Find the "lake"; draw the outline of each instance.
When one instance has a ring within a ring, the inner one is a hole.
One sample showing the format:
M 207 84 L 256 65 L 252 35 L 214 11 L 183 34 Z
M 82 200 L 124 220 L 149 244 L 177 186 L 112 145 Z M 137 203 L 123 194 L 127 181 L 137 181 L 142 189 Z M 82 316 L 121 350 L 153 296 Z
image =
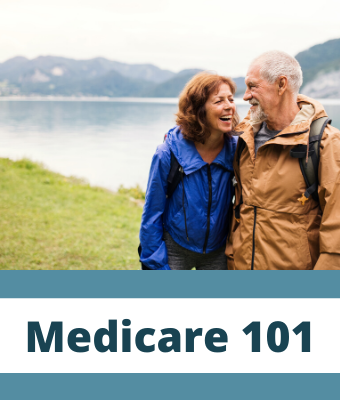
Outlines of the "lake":
M 1 99 L 0 104 L 0 156 L 15 159 L 26 157 L 34 161 L 42 162 L 49 169 L 63 174 L 85 178 L 90 184 L 105 187 L 114 191 L 121 185 L 131 187 L 138 184 L 145 190 L 151 159 L 158 144 L 162 143 L 164 135 L 175 123 L 175 114 L 177 110 L 177 99 L 113 99 L 109 101 L 81 100 L 68 101 L 64 100 L 17 101 Z M 333 126 L 340 128 L 340 100 L 325 100 L 323 104 L 333 122 Z M 249 105 L 241 100 L 237 100 L 237 108 L 241 119 L 248 113 Z

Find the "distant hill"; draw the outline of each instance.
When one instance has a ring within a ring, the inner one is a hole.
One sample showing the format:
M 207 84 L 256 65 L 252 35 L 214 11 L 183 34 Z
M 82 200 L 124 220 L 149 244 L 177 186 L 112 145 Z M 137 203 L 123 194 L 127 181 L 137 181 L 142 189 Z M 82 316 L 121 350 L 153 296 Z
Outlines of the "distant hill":
M 151 64 L 126 64 L 98 57 L 90 60 L 76 60 L 62 57 L 46 56 L 41 56 L 32 60 L 22 57 L 16 57 L 0 64 L 0 95 L 32 95 L 95 96 L 124 97 L 134 96 L 147 97 L 177 97 L 187 81 L 201 69 L 185 70 L 178 73 L 161 69 Z
M 191 77 L 202 70 L 199 69 L 187 69 L 177 73 L 159 68 L 151 64 L 128 64 L 110 60 L 100 57 L 88 60 L 76 60 L 68 58 L 51 56 L 41 56 L 31 60 L 24 57 L 15 57 L 0 64 L 0 96 L 9 95 L 30 95 L 89 96 L 127 97 L 177 97 Z M 327 98 L 340 98 L 340 39 L 335 39 L 314 46 L 296 55 L 297 59 L 300 63 L 303 71 L 304 81 L 301 92 L 312 97 Z M 244 77 L 233 78 L 237 86 L 236 97 L 242 97 L 245 90 Z
M 22 57 L 15 57 L 0 64 L 0 95 L 16 94 L 29 95 L 86 95 L 109 96 L 133 96 L 140 95 L 142 91 L 168 80 L 175 76 L 174 72 L 161 69 L 151 64 L 126 64 L 98 57 L 90 60 L 76 60 L 62 57 L 46 56 L 41 56 L 32 60 Z
M 145 80 L 136 80 L 123 76 L 114 70 L 112 70 L 102 75 L 95 78 L 89 79 L 76 80 L 71 82 L 67 82 L 57 85 L 53 90 L 53 95 L 74 96 L 96 96 L 119 97 L 137 97 L 142 96 L 143 91 L 150 87 L 151 83 Z M 25 86 L 26 93 L 33 91 L 32 87 L 28 88 Z M 40 93 L 44 89 L 40 86 Z
M 300 92 L 311 97 L 320 98 L 340 98 L 340 39 L 334 39 L 321 44 L 316 45 L 304 51 L 299 53 L 295 56 L 301 66 L 303 73 L 303 84 Z M 244 81 L 244 77 L 233 78 L 237 85 L 236 97 L 242 97 L 246 87 Z
M 7 79 L 12 82 L 32 81 L 37 82 L 47 82 L 57 79 L 61 80 L 66 79 L 89 79 L 100 76 L 108 72 L 113 70 L 124 76 L 129 78 L 146 80 L 155 83 L 160 83 L 171 78 L 175 73 L 168 70 L 163 70 L 151 64 L 126 64 L 110 60 L 100 57 L 88 60 L 76 60 L 62 57 L 48 56 L 41 56 L 29 61 L 24 57 L 16 57 L 6 61 L 0 65 L 0 79 Z M 35 71 L 39 71 L 38 75 Z
M 301 52 L 296 55 L 296 58 L 299 62 L 303 71 L 304 82 L 300 92 L 312 97 L 325 98 L 340 98 L 340 39 L 334 39 L 321 44 L 316 45 L 305 51 Z
M 184 70 L 180 72 L 174 76 L 170 79 L 153 87 L 143 91 L 143 96 L 148 97 L 178 97 L 183 89 L 186 83 L 196 74 L 203 71 L 198 69 L 190 69 L 188 70 Z
M 318 98 L 340 98 L 340 39 L 334 39 L 321 44 L 316 45 L 306 50 L 299 53 L 295 56 L 301 66 L 303 73 L 303 84 L 300 92 L 308 96 Z M 244 77 L 234 78 L 234 80 L 238 86 L 236 94 L 237 97 L 242 97 L 245 90 Z
M 340 70 L 340 39 L 334 39 L 321 44 L 316 45 L 304 51 L 297 54 L 296 57 L 302 67 L 304 79 L 304 86 L 309 82 L 313 80 L 319 75 L 327 73 L 336 70 Z

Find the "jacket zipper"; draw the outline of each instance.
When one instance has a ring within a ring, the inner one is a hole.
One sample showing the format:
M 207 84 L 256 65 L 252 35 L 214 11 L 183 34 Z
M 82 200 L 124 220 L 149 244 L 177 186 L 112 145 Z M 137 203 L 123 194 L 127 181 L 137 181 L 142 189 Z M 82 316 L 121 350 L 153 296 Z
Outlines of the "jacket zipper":
M 207 169 L 208 174 L 209 194 L 208 206 L 207 221 L 207 228 L 205 240 L 203 250 L 203 254 L 206 254 L 206 249 L 209 235 L 210 231 L 210 217 L 212 198 L 212 186 L 211 182 L 212 180 L 211 175 L 211 171 L 209 163 L 207 166 L 208 170 Z
M 252 253 L 251 270 L 254 270 L 254 266 L 255 250 L 255 236 L 256 222 L 257 212 L 257 208 L 258 207 L 254 206 L 254 222 L 253 226 L 252 249 Z M 305 133 L 309 130 L 308 129 L 303 131 L 293 133 L 289 133 L 281 135 L 276 136 L 268 140 L 265 144 L 266 145 L 270 140 L 274 140 L 276 138 L 280 136 L 283 136 L 293 134 L 295 135 Z
M 254 264 L 255 250 L 255 234 L 256 222 L 257 212 L 257 208 L 258 207 L 254 206 L 254 217 L 253 234 L 253 240 L 252 253 L 252 257 L 251 270 L 255 269 L 254 268 Z

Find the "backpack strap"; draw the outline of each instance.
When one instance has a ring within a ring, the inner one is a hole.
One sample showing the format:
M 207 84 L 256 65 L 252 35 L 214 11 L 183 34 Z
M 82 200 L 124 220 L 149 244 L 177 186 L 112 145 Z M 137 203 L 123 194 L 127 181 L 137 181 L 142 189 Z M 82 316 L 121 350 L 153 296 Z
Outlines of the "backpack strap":
M 181 166 L 171 150 L 170 151 L 171 155 L 171 159 L 170 170 L 167 181 L 168 181 L 168 184 L 166 198 L 170 199 L 182 178 L 184 174 L 183 168 Z
M 328 117 L 322 117 L 312 122 L 309 135 L 309 145 L 299 145 L 293 148 L 290 153 L 292 157 L 299 159 L 300 168 L 306 184 L 306 190 L 302 199 L 307 200 L 311 195 L 315 201 L 319 202 L 318 191 L 318 171 L 320 156 L 320 143 L 326 126 L 332 122 Z M 308 156 L 307 153 L 307 148 L 308 150 Z
M 239 167 L 241 155 L 246 145 L 246 143 L 241 137 L 240 139 L 239 137 L 238 144 L 236 151 L 236 161 Z M 239 202 L 235 206 L 235 219 L 238 221 L 236 222 L 240 222 L 240 207 L 243 203 L 242 192 L 242 188 Z M 232 180 L 234 188 L 237 184 L 237 181 L 235 175 Z

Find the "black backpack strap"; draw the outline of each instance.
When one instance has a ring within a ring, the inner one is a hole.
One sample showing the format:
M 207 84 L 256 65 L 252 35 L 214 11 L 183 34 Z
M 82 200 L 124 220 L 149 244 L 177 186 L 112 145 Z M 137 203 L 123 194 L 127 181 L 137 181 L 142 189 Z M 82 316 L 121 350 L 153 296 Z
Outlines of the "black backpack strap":
M 238 145 L 236 151 L 236 161 L 239 167 L 241 155 L 243 151 L 246 146 L 246 142 L 241 138 L 239 138 L 238 143 Z M 240 201 L 235 206 L 235 218 L 237 221 L 238 223 L 240 220 L 240 207 L 243 203 L 242 192 L 242 187 L 241 190 Z M 233 185 L 234 187 L 238 184 L 237 183 L 235 176 L 234 176 L 232 182 L 233 180 Z
M 326 126 L 332 122 L 328 117 L 322 117 L 312 122 L 309 135 L 309 146 L 305 145 L 299 145 L 293 148 L 290 153 L 292 157 L 299 159 L 300 168 L 307 187 L 304 196 L 306 201 L 311 195 L 315 201 L 319 202 L 318 191 L 318 171 L 320 155 L 320 143 Z M 308 157 L 307 154 L 307 147 L 308 149 Z
M 166 197 L 170 199 L 182 178 L 184 174 L 183 168 L 181 166 L 171 150 L 170 151 L 171 155 L 171 159 L 170 170 L 167 181 L 169 181 L 168 182 L 167 192 Z

